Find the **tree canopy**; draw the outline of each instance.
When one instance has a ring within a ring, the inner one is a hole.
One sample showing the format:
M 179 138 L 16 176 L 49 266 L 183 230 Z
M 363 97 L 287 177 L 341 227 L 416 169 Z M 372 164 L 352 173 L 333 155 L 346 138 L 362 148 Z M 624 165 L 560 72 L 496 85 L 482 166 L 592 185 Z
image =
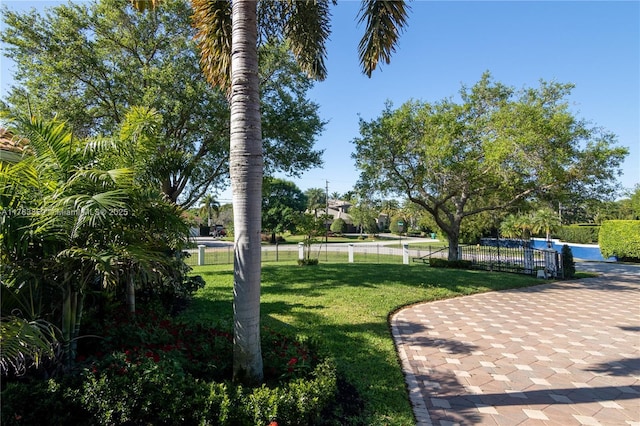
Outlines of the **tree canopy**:
M 292 182 L 286 180 L 274 178 L 265 179 L 263 186 L 262 217 L 262 222 L 263 230 L 272 233 L 271 243 L 275 243 L 275 237 L 277 233 L 282 233 L 286 231 L 294 231 L 296 227 L 296 218 L 305 211 L 307 204 L 307 199 L 303 192 Z
M 152 11 L 137 14 L 126 0 L 99 0 L 90 3 L 59 5 L 42 15 L 34 10 L 25 13 L 4 11 L 2 41 L 9 46 L 4 53 L 16 62 L 16 85 L 10 92 L 4 109 L 36 112 L 45 117 L 56 116 L 67 123 L 77 137 L 102 135 L 116 137 L 132 108 L 141 107 L 158 114 L 152 149 L 164 159 L 162 166 L 154 168 L 163 191 L 174 201 L 187 207 L 193 205 L 208 191 L 217 190 L 226 185 L 229 169 L 229 106 L 225 93 L 211 86 L 203 76 L 191 18 L 193 11 L 186 0 L 165 0 Z M 312 85 L 283 44 L 265 43 L 260 47 L 260 65 L 263 143 L 266 174 L 279 171 L 294 175 L 320 165 L 322 152 L 312 148 L 325 123 L 318 116 L 318 105 L 308 100 L 305 95 Z
M 361 172 L 359 186 L 371 190 L 403 195 L 432 215 L 439 228 L 447 235 L 450 244 L 449 258 L 456 259 L 462 220 L 485 212 L 506 210 L 524 200 L 545 199 L 578 193 L 583 197 L 601 197 L 615 192 L 616 178 L 620 171 L 620 165 L 628 152 L 626 148 L 616 146 L 616 139 L 614 135 L 577 118 L 570 110 L 566 99 L 573 85 L 542 81 L 537 88 L 514 89 L 493 81 L 488 72 L 472 88 L 461 88 L 459 102 L 449 99 L 433 102 L 410 101 L 395 110 L 388 104 L 379 118 L 360 122 L 360 137 L 353 140 L 356 150 L 353 156 Z

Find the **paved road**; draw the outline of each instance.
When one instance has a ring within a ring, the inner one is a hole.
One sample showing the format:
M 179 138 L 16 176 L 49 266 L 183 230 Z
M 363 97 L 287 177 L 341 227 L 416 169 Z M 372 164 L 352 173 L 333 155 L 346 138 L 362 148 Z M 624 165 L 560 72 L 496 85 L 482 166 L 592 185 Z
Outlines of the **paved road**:
M 586 262 L 577 264 L 577 269 L 602 273 L 598 278 L 549 283 L 523 289 L 495 292 L 411 306 L 396 313 L 392 319 L 392 330 L 401 360 L 418 425 L 582 425 L 640 425 L 640 266 Z

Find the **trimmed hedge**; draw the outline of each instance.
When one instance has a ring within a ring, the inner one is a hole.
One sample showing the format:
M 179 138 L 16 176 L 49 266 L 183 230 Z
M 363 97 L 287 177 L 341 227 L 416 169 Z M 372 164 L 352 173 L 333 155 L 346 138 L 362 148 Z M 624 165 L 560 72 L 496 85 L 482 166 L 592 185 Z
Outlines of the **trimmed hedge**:
M 563 226 L 558 229 L 555 234 L 561 241 L 571 243 L 586 244 L 593 243 L 597 243 L 600 229 L 600 226 L 596 225 L 572 225 L 568 226 Z
M 429 258 L 429 265 L 432 267 L 448 268 L 459 269 L 472 269 L 472 261 L 464 260 L 460 260 L 450 261 L 446 259 L 436 258 Z
M 621 260 L 629 260 L 640 261 L 640 220 L 611 220 L 602 222 L 599 234 L 599 244 L 602 255 L 606 258 L 614 256 Z

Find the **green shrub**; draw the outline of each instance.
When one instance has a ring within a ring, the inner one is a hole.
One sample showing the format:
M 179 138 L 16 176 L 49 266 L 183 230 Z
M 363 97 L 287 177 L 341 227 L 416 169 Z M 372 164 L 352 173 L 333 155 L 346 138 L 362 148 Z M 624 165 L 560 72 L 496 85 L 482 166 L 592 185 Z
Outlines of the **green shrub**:
M 306 426 L 316 424 L 323 410 L 333 402 L 337 391 L 335 366 L 329 360 L 318 364 L 307 379 L 300 378 L 274 386 L 264 385 L 258 388 L 248 388 L 227 383 L 206 383 L 184 374 L 177 366 L 163 361 L 156 362 L 151 358 L 127 361 L 113 358 L 107 369 L 99 373 L 91 368 L 86 371 L 81 389 L 75 391 L 77 401 L 81 403 L 83 412 L 88 414 L 94 424 L 103 425 L 130 424 L 174 425 L 191 424 L 206 424 L 242 426 L 265 425 L 274 419 L 281 426 Z M 56 408 L 56 400 L 60 407 L 56 410 L 61 417 L 66 411 L 67 405 L 55 394 L 47 399 L 50 403 L 41 410 Z
M 276 421 L 279 426 L 308 426 L 316 424 L 324 408 L 334 400 L 337 390 L 335 369 L 331 362 L 325 362 L 318 365 L 314 371 L 310 380 L 298 379 L 277 387 L 270 387 L 264 386 L 249 391 L 243 396 L 240 406 L 246 417 L 247 426 L 267 424 L 271 421 Z
M 404 217 L 400 216 L 393 216 L 390 221 L 389 225 L 389 229 L 391 233 L 398 234 L 404 233 L 408 228 L 408 223 Z M 404 225 L 399 225 L 399 223 L 401 223 Z
M 562 241 L 572 243 L 586 244 L 598 242 L 598 237 L 600 226 L 588 224 L 590 225 L 577 225 L 563 226 L 557 229 L 556 236 Z
M 341 218 L 336 218 L 332 223 L 330 227 L 330 230 L 336 234 L 342 234 L 346 229 L 346 222 Z
M 68 391 L 69 383 L 62 384 L 52 378 L 48 380 L 36 380 L 6 383 L 0 395 L 2 406 L 0 413 L 0 423 L 5 426 L 22 425 L 38 425 L 42 424 L 75 425 L 87 424 L 89 413 L 83 409 L 72 393 Z
M 570 279 L 574 277 L 576 272 L 574 259 L 571 248 L 566 244 L 562 246 L 561 254 L 562 258 L 562 266 L 563 270 L 564 278 Z
M 103 425 L 219 425 L 240 426 L 267 425 L 272 418 L 282 426 L 318 424 L 318 418 L 324 410 L 335 405 L 337 389 L 334 363 L 318 358 L 319 345 L 312 341 L 265 328 L 261 334 L 265 375 L 265 384 L 258 388 L 245 388 L 229 383 L 232 367 L 232 333 L 198 324 L 181 323 L 165 314 L 159 303 L 138 311 L 134 317 L 123 310 L 115 309 L 93 319 L 92 335 L 100 335 L 99 339 L 85 338 L 80 342 L 73 372 L 55 380 L 15 379 L 3 382 L 1 419 L 3 425 L 41 425 L 46 418 L 46 424 Z
M 430 266 L 435 267 L 445 268 L 462 269 L 471 269 L 472 265 L 472 261 L 466 260 L 460 260 L 450 261 L 446 259 L 436 258 L 430 258 L 429 261 Z
M 168 357 L 141 356 L 137 357 L 123 354 L 116 354 L 106 358 L 99 368 L 94 366 L 86 369 L 83 376 L 84 380 L 78 397 L 85 409 L 90 412 L 95 422 L 100 425 L 135 424 L 173 425 L 178 424 L 199 424 L 205 415 L 206 402 L 208 398 L 208 386 L 185 373 L 179 364 Z
M 640 260 L 640 220 L 611 220 L 603 222 L 600 229 L 598 241 L 602 255 L 606 258 L 614 256 L 621 260 L 629 260 L 636 261 Z
M 298 265 L 301 266 L 311 266 L 318 265 L 319 263 L 319 259 L 315 258 L 311 258 L 309 259 L 298 259 Z
M 332 362 L 326 361 L 316 366 L 309 379 L 297 379 L 278 386 L 263 385 L 257 388 L 247 388 L 226 383 L 215 383 L 211 385 L 208 405 L 209 409 L 205 422 L 219 426 L 231 425 L 236 426 L 244 426 L 265 425 L 272 421 L 276 421 L 279 426 L 310 426 L 316 424 L 324 409 L 334 401 L 337 390 L 335 367 Z

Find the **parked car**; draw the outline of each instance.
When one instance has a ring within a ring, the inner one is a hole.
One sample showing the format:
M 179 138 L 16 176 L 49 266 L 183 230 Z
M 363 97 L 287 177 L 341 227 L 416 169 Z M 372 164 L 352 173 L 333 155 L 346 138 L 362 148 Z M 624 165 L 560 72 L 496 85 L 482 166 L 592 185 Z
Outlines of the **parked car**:
M 227 234 L 226 230 L 224 229 L 223 225 L 216 225 L 211 227 L 211 229 L 210 234 L 214 237 L 221 238 L 226 236 Z

